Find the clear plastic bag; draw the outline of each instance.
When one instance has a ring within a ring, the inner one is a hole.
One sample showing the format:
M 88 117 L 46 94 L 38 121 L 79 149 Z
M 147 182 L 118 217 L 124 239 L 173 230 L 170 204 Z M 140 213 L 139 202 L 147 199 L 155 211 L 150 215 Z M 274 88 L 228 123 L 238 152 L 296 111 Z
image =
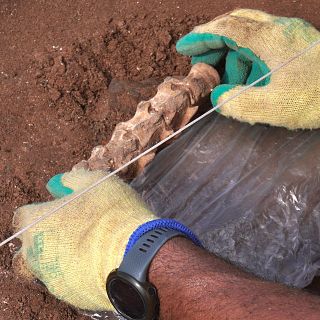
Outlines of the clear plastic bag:
M 132 182 L 132 186 L 138 191 L 156 214 L 163 217 L 175 218 L 190 227 L 201 239 L 206 249 L 258 276 L 298 287 L 306 287 L 318 273 L 320 262 L 320 131 L 291 131 L 259 125 L 253 126 L 228 119 L 221 116 L 210 116 L 205 120 L 201 121 L 181 136 L 172 144 L 160 152 L 143 173 Z

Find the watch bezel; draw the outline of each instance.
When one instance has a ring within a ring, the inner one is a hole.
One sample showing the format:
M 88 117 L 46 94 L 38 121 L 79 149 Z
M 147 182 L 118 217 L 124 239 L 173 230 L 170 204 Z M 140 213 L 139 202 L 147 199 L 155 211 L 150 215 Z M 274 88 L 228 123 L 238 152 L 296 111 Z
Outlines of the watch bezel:
M 118 271 L 118 269 L 114 269 L 108 276 L 106 284 L 106 290 L 110 301 L 116 310 L 124 317 L 129 320 L 152 320 L 157 319 L 159 311 L 159 300 L 156 288 L 152 284 L 148 282 L 140 282 L 128 274 L 123 272 Z M 145 309 L 144 317 L 140 318 L 132 318 L 119 309 L 112 296 L 112 292 L 110 292 L 110 284 L 116 279 L 120 279 L 125 282 L 129 283 L 140 295 L 141 299 L 142 298 Z

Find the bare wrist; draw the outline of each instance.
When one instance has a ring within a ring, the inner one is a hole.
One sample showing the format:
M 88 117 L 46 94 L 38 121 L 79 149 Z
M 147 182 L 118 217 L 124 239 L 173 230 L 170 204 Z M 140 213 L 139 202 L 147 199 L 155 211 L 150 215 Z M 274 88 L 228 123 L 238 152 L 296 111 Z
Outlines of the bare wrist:
M 190 320 L 203 319 L 212 319 L 216 320 L 225 319 L 236 320 L 245 319 L 249 320 L 258 319 L 319 319 L 319 297 L 313 296 L 302 291 L 288 288 L 284 286 L 259 279 L 224 261 L 196 246 L 190 241 L 181 237 L 176 237 L 167 242 L 159 251 L 151 263 L 149 270 L 149 280 L 157 288 L 160 301 L 160 319 L 167 320 L 186 319 Z
M 177 237 L 170 240 L 162 247 L 154 258 L 149 269 L 149 281 L 157 288 L 160 301 L 160 319 L 182 319 L 180 304 L 185 300 L 185 294 L 187 291 L 189 285 L 186 277 L 190 276 L 190 272 L 185 272 L 190 263 L 190 257 L 193 257 L 193 253 L 200 249 L 194 245 L 191 241 L 181 237 Z

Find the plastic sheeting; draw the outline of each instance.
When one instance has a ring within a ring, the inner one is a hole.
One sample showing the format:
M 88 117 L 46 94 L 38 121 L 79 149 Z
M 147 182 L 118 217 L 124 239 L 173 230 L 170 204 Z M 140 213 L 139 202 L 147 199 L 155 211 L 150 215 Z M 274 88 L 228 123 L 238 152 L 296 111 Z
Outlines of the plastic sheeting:
M 320 131 L 290 131 L 258 125 L 252 126 L 218 116 L 210 116 L 191 128 L 168 147 L 161 151 L 141 175 L 133 181 L 132 185 L 142 196 L 154 212 L 163 217 L 175 218 L 190 227 L 201 239 L 206 249 L 248 271 L 264 278 L 303 288 L 309 284 L 318 272 L 320 263 Z

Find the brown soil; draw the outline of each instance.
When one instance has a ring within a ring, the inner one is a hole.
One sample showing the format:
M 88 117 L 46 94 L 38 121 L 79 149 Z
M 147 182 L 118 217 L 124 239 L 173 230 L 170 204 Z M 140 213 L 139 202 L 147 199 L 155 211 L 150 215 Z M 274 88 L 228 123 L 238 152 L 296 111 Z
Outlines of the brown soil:
M 259 8 L 278 15 L 295 16 L 307 19 L 319 28 L 318 0 L 261 1 L 241 0 L 228 0 L 221 2 L 197 0 L 128 1 L 99 0 L 91 1 L 21 1 L 3 0 L 0 4 L 0 102 L 1 106 L 0 129 L 0 199 L 1 203 L 0 224 L 0 241 L 12 234 L 11 220 L 14 209 L 24 204 L 50 199 L 44 185 L 53 174 L 69 170 L 74 164 L 88 156 L 95 145 L 107 142 L 116 123 L 131 117 L 134 112 L 137 101 L 150 97 L 154 92 L 155 84 L 168 75 L 186 75 L 189 69 L 189 60 L 176 54 L 174 44 L 179 37 L 189 31 L 193 26 L 238 7 Z M 38 283 L 25 284 L 12 273 L 11 261 L 17 242 L 0 249 L 0 319 L 82 319 L 87 318 L 65 304 L 55 299 Z M 112 79 L 125 80 L 119 83 L 129 89 L 118 98 L 107 89 Z M 140 86 L 140 90 L 132 89 L 126 80 L 142 81 L 150 78 L 155 79 Z

